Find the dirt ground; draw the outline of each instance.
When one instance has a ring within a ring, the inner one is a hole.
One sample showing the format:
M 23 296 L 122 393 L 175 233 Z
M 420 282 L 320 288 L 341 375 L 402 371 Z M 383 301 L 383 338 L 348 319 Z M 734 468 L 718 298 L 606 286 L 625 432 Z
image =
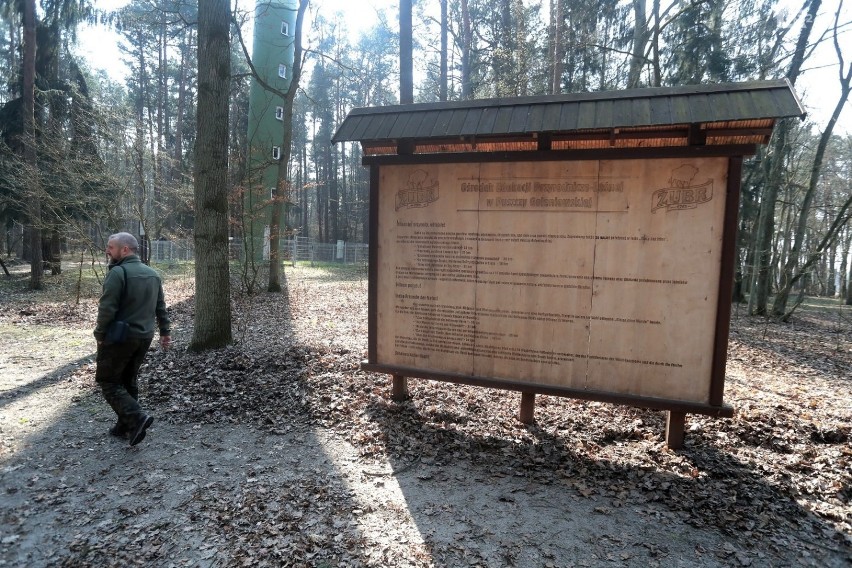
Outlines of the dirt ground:
M 144 442 L 134 448 L 106 434 L 115 417 L 95 389 L 92 339 L 96 286 L 90 282 L 79 305 L 71 292 L 76 277 L 71 266 L 41 294 L 25 292 L 25 267 L 17 267 L 13 278 L 0 282 L 0 566 L 418 566 L 848 566 L 852 559 L 852 311 L 818 304 L 788 325 L 734 314 L 726 399 L 738 412 L 732 421 L 689 416 L 686 448 L 674 453 L 663 444 L 663 412 L 538 396 L 535 425 L 525 426 L 516 420 L 520 397 L 515 393 L 412 380 L 412 399 L 399 405 L 389 400 L 389 377 L 362 372 L 357 366 L 366 347 L 366 281 L 362 271 L 287 267 L 288 294 L 234 298 L 235 346 L 211 353 L 187 354 L 193 312 L 191 278 L 171 275 L 166 286 L 176 344 L 168 353 L 153 349 L 142 372 L 142 402 L 156 420 Z

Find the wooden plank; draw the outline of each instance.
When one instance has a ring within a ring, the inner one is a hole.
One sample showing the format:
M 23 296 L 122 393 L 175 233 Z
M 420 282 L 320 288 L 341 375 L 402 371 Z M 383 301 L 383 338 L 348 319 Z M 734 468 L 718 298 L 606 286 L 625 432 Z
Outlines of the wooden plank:
M 565 131 L 576 130 L 579 118 L 579 104 L 573 103 L 569 104 L 567 103 L 562 105 L 558 127 L 556 130 Z
M 418 164 L 382 167 L 379 218 L 378 330 L 377 361 L 385 364 L 523 381 L 575 389 L 586 388 L 628 395 L 676 399 L 707 405 L 710 385 L 721 250 L 727 158 L 697 158 L 692 160 L 562 161 L 461 164 Z
M 395 115 L 410 115 L 409 123 L 423 124 L 424 116 L 442 110 L 476 111 L 488 109 L 497 114 L 504 112 L 512 113 L 515 108 L 526 107 L 530 113 L 543 107 L 546 118 L 543 127 L 549 130 L 576 130 L 579 107 L 584 104 L 593 106 L 605 102 L 613 105 L 612 124 L 602 124 L 607 127 L 631 124 L 665 124 L 666 108 L 671 106 L 670 123 L 680 123 L 740 120 L 754 118 L 780 118 L 804 115 L 804 111 L 789 83 L 784 80 L 721 85 L 708 85 L 662 88 L 632 89 L 616 91 L 470 101 L 461 101 L 353 109 L 333 137 L 334 142 L 366 139 L 362 138 L 365 126 L 379 116 L 384 116 L 377 124 L 383 124 L 385 128 L 376 131 L 386 137 L 392 124 L 399 120 Z M 495 130 L 494 124 L 483 123 L 473 132 L 466 132 L 467 135 L 502 133 L 508 132 L 509 122 L 501 122 Z M 649 108 L 649 112 L 631 116 L 630 110 L 633 104 Z M 442 134 L 461 135 L 456 128 Z M 556 118 L 556 108 L 560 109 L 560 120 Z M 606 118 L 602 115 L 593 125 Z M 413 135 L 424 136 L 421 131 Z
M 362 138 L 366 140 L 387 139 L 391 124 L 388 123 L 394 120 L 393 115 L 378 115 L 371 118 L 363 131 Z
M 709 122 L 715 120 L 718 115 L 715 114 L 710 104 L 708 95 L 704 94 L 700 94 L 689 97 L 689 104 L 691 119 L 691 123 Z
M 689 103 L 685 98 L 679 97 L 672 97 L 669 99 L 670 105 L 672 122 L 676 124 L 687 124 L 693 122 Z
M 426 128 L 423 128 L 421 138 L 443 137 L 447 135 L 448 127 L 451 122 L 452 116 L 454 111 L 450 109 L 446 109 L 437 112 L 431 124 L 431 129 L 427 126 L 431 123 L 423 121 Z
M 447 132 L 453 134 L 457 134 L 461 132 L 468 114 L 468 111 L 464 109 L 457 109 L 452 111 L 447 127 Z
M 730 94 L 725 95 L 729 98 L 737 101 L 736 105 L 740 113 L 744 116 L 755 118 L 763 118 L 765 110 L 768 108 L 763 101 L 767 99 L 771 102 L 772 100 L 771 91 L 763 92 L 753 92 Z
M 354 137 L 355 130 L 360 122 L 360 118 L 357 117 L 350 114 L 343 122 L 335 134 L 333 139 L 335 142 L 340 141 L 354 141 L 359 139 Z
M 377 319 L 376 315 L 378 284 L 379 248 L 371 245 L 368 251 L 369 264 L 368 269 L 368 362 L 377 363 Z M 370 192 L 369 215 L 370 220 L 369 227 L 369 243 L 377 243 L 379 232 L 378 213 L 379 209 L 380 165 L 371 165 L 370 170 Z
M 465 118 L 461 128 L 459 134 L 463 136 L 471 136 L 478 133 L 477 129 L 484 111 L 481 109 L 465 109 Z
M 389 139 L 397 139 L 402 138 L 409 122 L 412 118 L 411 114 L 401 113 L 397 115 L 397 119 L 389 130 L 388 135 Z
M 631 100 L 619 100 L 614 102 L 612 110 L 612 118 L 610 126 L 617 127 L 629 126 L 632 123 L 630 115 L 631 109 Z
M 600 161 L 599 182 L 623 187 L 623 192 L 600 193 L 595 222 L 597 240 L 594 252 L 593 284 L 587 386 L 594 389 L 707 403 L 711 374 L 722 242 L 727 158 L 708 158 L 686 161 L 682 159 L 618 162 Z
M 733 417 L 734 411 L 730 405 L 723 405 L 718 407 L 702 404 L 695 404 L 683 401 L 624 395 L 586 389 L 571 389 L 507 380 L 500 380 L 492 378 L 439 372 L 415 368 L 377 364 L 371 364 L 365 361 L 361 363 L 361 369 L 368 372 L 392 374 L 458 384 L 556 396 L 660 410 L 672 410 L 692 414 L 698 414 L 716 417 Z
M 695 94 L 703 94 L 719 92 L 760 91 L 778 91 L 787 95 L 791 94 L 790 83 L 785 79 L 775 79 L 727 83 L 692 85 L 686 85 L 671 87 L 647 87 L 614 91 L 602 91 L 518 97 L 511 97 L 462 101 L 455 101 L 423 103 L 377 107 L 364 107 L 353 109 L 349 115 L 358 116 L 387 112 L 413 112 L 434 110 L 446 108 L 477 108 L 511 106 L 522 104 L 577 103 L 583 101 L 615 100 L 624 99 L 668 97 L 680 97 L 687 98 Z
M 721 266 L 719 281 L 718 303 L 715 328 L 714 350 L 709 399 L 709 404 L 721 404 L 723 399 L 727 351 L 729 335 L 731 306 L 734 280 L 738 211 L 743 161 L 742 157 L 731 157 L 729 161 L 726 193 L 727 191 L 723 236 Z
M 672 118 L 670 97 L 661 97 L 653 99 L 653 100 L 650 106 L 650 124 L 655 125 L 673 124 L 675 122 Z
M 484 108 L 482 111 L 476 134 L 490 134 L 494 129 L 494 125 L 496 121 L 498 110 L 495 108 Z
M 519 414 L 519 421 L 527 425 L 534 423 L 535 393 L 527 392 L 522 392 Z
M 774 104 L 767 102 L 767 108 L 761 113 L 763 117 L 779 118 L 790 117 L 804 117 L 805 111 L 795 93 L 788 84 L 785 88 L 780 88 L 769 90 Z M 767 113 L 772 112 L 772 114 Z
M 526 132 L 541 132 L 547 129 L 544 123 L 545 105 L 531 105 L 529 108 L 529 113 L 526 128 Z
M 544 105 L 544 112 L 541 129 L 548 131 L 554 131 L 558 130 L 560 122 L 560 118 L 562 110 L 562 104 L 552 104 Z
M 757 127 L 753 128 L 729 128 L 707 129 L 707 136 L 722 137 L 753 137 L 757 139 L 763 139 L 771 136 L 773 129 L 772 127 L 761 128 Z
M 382 155 L 369 155 L 362 158 L 362 165 L 380 164 L 385 165 L 467 163 L 567 160 L 571 161 L 593 159 L 619 160 L 661 158 L 690 158 L 725 156 L 746 156 L 755 155 L 757 148 L 757 144 L 733 144 L 729 145 L 646 148 L 612 148 L 581 150 L 554 150 L 543 152 L 536 151 L 496 152 L 467 152 L 436 154 L 427 154 L 412 156 Z
M 599 101 L 595 107 L 595 123 L 601 126 L 605 126 L 609 127 L 613 125 L 613 108 L 615 104 L 613 101 Z
M 396 375 L 392 375 L 392 399 L 397 402 L 402 402 L 408 399 L 410 395 L 408 385 L 407 377 Z
M 631 118 L 633 125 L 648 125 L 653 124 L 651 117 L 651 106 L 652 100 L 647 98 L 637 98 L 632 101 L 631 106 Z
M 420 131 L 420 127 L 423 121 L 427 119 L 429 113 L 412 113 L 409 120 L 406 124 L 402 133 L 398 138 L 417 138 Z
M 354 122 L 354 126 L 352 134 L 352 140 L 366 140 L 363 135 L 369 125 L 371 121 L 371 117 L 367 116 L 362 117 L 358 117 Z
M 509 131 L 509 127 L 513 111 L 513 107 L 499 107 L 493 126 L 493 131 L 485 134 L 498 133 L 506 133 Z
M 527 123 L 529 114 L 530 107 L 527 105 L 519 105 L 513 109 L 507 132 L 513 133 L 520 133 L 528 131 Z
M 686 414 L 682 412 L 668 411 L 666 419 L 666 443 L 669 448 L 674 450 L 683 448 L 685 430 L 685 420 Z
M 576 128 L 578 129 L 595 128 L 601 126 L 612 126 L 610 125 L 598 125 L 596 121 L 596 109 L 599 102 L 588 101 L 584 101 L 579 104 L 577 116 L 577 123 Z
M 736 114 L 742 116 L 759 116 L 754 114 L 755 109 L 751 107 L 749 93 L 716 93 L 712 95 L 708 95 L 711 107 L 716 114 L 722 116 L 726 115 L 730 116 Z

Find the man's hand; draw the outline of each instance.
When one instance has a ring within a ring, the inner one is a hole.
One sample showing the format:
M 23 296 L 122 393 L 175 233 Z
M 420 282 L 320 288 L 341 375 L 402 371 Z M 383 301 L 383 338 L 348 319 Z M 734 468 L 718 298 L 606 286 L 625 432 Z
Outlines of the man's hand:
M 170 336 L 166 335 L 164 336 L 160 336 L 160 345 L 163 350 L 168 350 L 169 346 L 170 346 L 171 340 Z

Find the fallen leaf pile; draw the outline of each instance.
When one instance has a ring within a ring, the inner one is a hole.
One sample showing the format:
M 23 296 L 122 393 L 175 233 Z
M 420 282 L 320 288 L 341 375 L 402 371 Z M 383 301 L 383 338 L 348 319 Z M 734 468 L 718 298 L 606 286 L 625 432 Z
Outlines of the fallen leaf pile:
M 838 324 L 833 313 L 804 312 L 789 325 L 734 314 L 730 344 L 726 399 L 737 410 L 733 420 L 688 415 L 686 445 L 681 452 L 664 447 L 664 412 L 538 396 L 533 426 L 525 426 L 516 420 L 520 399 L 517 393 L 410 379 L 411 399 L 398 405 L 389 399 L 390 377 L 359 370 L 366 346 L 366 280 L 355 275 L 345 281 L 288 268 L 289 294 L 267 294 L 235 300 L 237 328 L 243 331 L 242 341 L 232 347 L 202 354 L 159 352 L 149 359 L 147 396 L 167 410 L 169 421 L 250 423 L 274 435 L 308 424 L 333 429 L 349 436 L 365 460 L 390 460 L 396 469 L 414 463 L 442 464 L 470 461 L 540 483 L 561 483 L 584 496 L 605 495 L 624 507 L 661 502 L 677 517 L 697 527 L 712 526 L 746 544 L 756 538 L 785 548 L 794 532 L 797 540 L 827 542 L 839 553 L 852 548 L 852 414 L 849 387 L 852 376 L 852 324 Z M 253 504 L 261 496 L 235 496 L 230 515 L 249 523 L 256 517 L 280 534 L 293 519 L 293 511 L 268 512 Z M 347 547 L 346 535 L 336 530 L 290 544 L 305 551 Z M 190 332 L 191 299 L 174 310 L 180 327 Z M 345 535 L 341 542 L 328 541 L 331 532 Z M 244 531 L 233 530 L 234 538 L 245 538 Z M 303 489 L 317 497 L 318 487 Z
M 192 279 L 167 280 L 167 297 L 173 324 L 173 348 L 164 352 L 154 345 L 141 372 L 143 396 L 160 421 L 186 425 L 187 437 L 211 455 L 207 468 L 217 468 L 218 444 L 204 440 L 205 424 L 249 426 L 273 452 L 309 432 L 330 432 L 350 443 L 366 483 L 382 484 L 387 477 L 410 473 L 423 483 L 452 484 L 441 468 L 469 464 L 489 479 L 513 479 L 517 488 L 498 495 L 497 503 L 514 504 L 524 486 L 555 486 L 594 506 L 594 514 L 617 518 L 623 510 L 642 517 L 657 531 L 684 524 L 719 531 L 731 543 L 710 551 L 697 544 L 694 552 L 733 566 L 765 565 L 772 554 L 804 564 L 852 561 L 852 308 L 803 305 L 789 324 L 747 316 L 735 305 L 728 354 L 725 401 L 736 409 L 732 420 L 688 415 L 685 448 L 674 452 L 664 445 L 665 412 L 537 395 L 534 425 L 519 423 L 520 394 L 514 392 L 410 379 L 410 398 L 401 404 L 390 400 L 391 377 L 360 370 L 367 346 L 367 281 L 363 269 L 286 267 L 284 294 L 232 295 L 234 345 L 202 353 L 189 353 L 194 309 Z M 193 474 L 180 510 L 189 515 L 188 526 L 216 526 L 222 543 L 199 543 L 198 554 L 212 565 L 269 566 L 396 566 L 487 565 L 473 546 L 455 545 L 430 546 L 430 534 L 391 546 L 367 546 L 359 526 L 374 513 L 330 467 L 294 473 L 287 483 L 258 464 L 203 484 Z M 114 562 L 158 561 L 168 555 L 167 540 L 149 526 L 135 537 L 133 524 L 121 527 L 121 551 L 106 547 L 110 535 L 83 534 L 69 543 L 77 565 L 94 565 L 111 556 Z M 91 298 L 69 308 L 64 302 L 46 303 L 15 296 L 10 308 L 0 310 L 0 321 L 22 327 L 62 320 L 64 326 L 92 327 L 97 301 Z M 642 555 L 666 563 L 667 547 L 619 540 L 618 534 L 600 535 L 609 547 L 600 562 L 640 564 Z M 82 364 L 67 377 L 68 384 L 94 393 L 94 364 Z M 528 537 L 506 536 L 500 547 L 508 567 Z M 448 504 L 438 513 L 464 521 L 465 512 Z M 562 564 L 543 547 L 541 557 Z M 293 471 L 305 466 L 293 457 Z

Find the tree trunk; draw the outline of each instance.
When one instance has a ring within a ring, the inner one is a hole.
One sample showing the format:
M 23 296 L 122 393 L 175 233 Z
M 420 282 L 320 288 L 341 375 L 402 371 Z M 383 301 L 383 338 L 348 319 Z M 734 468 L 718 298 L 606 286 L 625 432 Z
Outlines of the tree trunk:
M 160 233 L 167 213 L 162 202 L 163 185 L 166 179 L 166 170 L 168 162 L 166 154 L 166 142 L 170 122 L 168 115 L 169 104 L 168 99 L 168 87 L 167 64 L 166 25 L 163 21 L 158 39 L 158 58 L 156 103 L 157 107 L 156 126 L 156 151 L 154 157 L 155 164 L 153 190 L 153 207 L 151 211 L 146 210 L 142 217 L 145 224 L 146 237 L 149 232 Z
M 227 167 L 230 66 L 229 30 L 230 20 L 229 0 L 200 0 L 198 11 L 198 99 L 195 180 L 195 199 L 196 219 L 194 237 L 196 259 L 195 270 L 196 282 L 194 332 L 190 348 L 197 351 L 225 346 L 232 341 L 229 268 L 228 261 L 228 204 Z
M 829 249 L 829 254 L 827 259 L 824 258 L 826 273 L 826 284 L 825 296 L 834 297 L 837 295 L 837 281 L 836 259 L 838 247 L 837 241 L 835 241 Z
M 806 283 L 802 286 L 806 288 L 809 280 L 809 269 L 821 258 L 823 253 L 834 241 L 840 228 L 849 222 L 852 217 L 848 212 L 852 206 L 852 196 L 849 197 L 840 208 L 838 213 L 826 234 L 815 248 L 813 252 L 809 254 L 806 261 L 795 275 L 789 284 L 790 290 L 801 280 Z M 787 321 L 799 305 L 797 304 L 781 317 L 781 321 Z
M 301 156 L 302 166 L 301 170 L 303 174 L 303 181 L 301 189 L 302 193 L 302 197 L 301 201 L 303 210 L 302 213 L 302 225 L 303 229 L 302 236 L 307 239 L 310 238 L 310 208 L 307 184 L 308 174 L 307 145 L 306 143 L 302 148 L 302 152 Z
M 748 310 L 751 315 L 765 315 L 771 286 L 772 241 L 774 233 L 775 219 L 775 209 L 778 198 L 778 193 L 781 182 L 781 173 L 787 150 L 787 140 L 789 128 L 789 120 L 781 120 L 774 135 L 772 159 L 768 160 L 769 164 L 769 169 L 764 187 L 756 230 L 754 236 L 753 256 L 755 264 L 752 283 L 750 287 Z
M 641 72 L 645 62 L 645 51 L 649 36 L 647 23 L 646 4 L 645 0 L 633 0 L 634 16 L 634 24 L 633 41 L 629 72 L 628 77 L 627 88 L 637 88 L 640 84 Z
M 34 85 L 35 75 L 36 41 L 35 0 L 24 0 L 23 108 L 23 145 L 24 161 L 30 173 L 28 177 L 28 215 L 29 221 L 28 232 L 30 237 L 31 255 L 30 261 L 31 269 L 29 287 L 33 290 L 40 290 L 43 285 L 43 262 L 42 255 L 41 222 L 42 217 L 36 154 L 35 104 Z
M 133 149 L 135 176 L 135 191 L 137 219 L 142 219 L 146 188 L 145 163 L 144 157 L 146 144 L 145 121 L 146 94 L 148 90 L 148 79 L 145 67 L 146 65 L 144 41 L 141 29 L 137 36 L 138 41 L 137 50 L 137 63 L 139 67 L 138 88 L 135 103 L 135 132 L 136 136 Z
M 8 19 L 9 32 L 9 42 L 7 54 L 8 54 L 8 69 L 17 70 L 19 65 L 17 58 L 20 52 L 21 45 L 20 28 L 12 17 Z M 20 94 L 18 90 L 21 86 L 14 80 L 9 86 L 9 98 L 14 99 Z
M 815 155 L 808 186 L 801 208 L 795 234 L 793 247 L 782 272 L 781 287 L 775 298 L 773 306 L 773 315 L 787 319 L 792 312 L 787 312 L 787 305 L 792 286 L 796 279 L 795 274 L 799 265 L 799 256 L 802 251 L 810 210 L 816 191 L 822 167 L 823 158 L 835 125 L 844 107 L 852 89 L 852 64 L 850 64 L 847 73 L 840 78 L 841 94 L 840 98 L 825 129 L 820 138 Z
M 735 265 L 734 285 L 732 291 L 732 302 L 739 304 L 744 302 L 745 298 L 743 287 L 743 272 L 741 268 L 742 266 L 742 251 L 741 247 L 736 247 L 735 258 Z
M 850 263 L 849 271 L 846 278 L 847 284 L 845 304 L 852 306 L 852 263 Z
M 340 193 L 338 175 L 338 163 L 339 157 L 335 147 L 329 144 L 325 146 L 328 153 L 328 162 L 331 166 L 329 178 L 329 204 L 330 234 L 330 242 L 333 243 L 340 239 L 340 221 L 339 217 L 340 213 Z
M 462 100 L 471 100 L 473 93 L 471 72 L 472 60 L 472 46 L 473 40 L 470 15 L 468 0 L 461 0 L 462 18 L 462 34 L 461 57 L 461 95 Z
M 788 120 L 782 120 L 776 132 L 768 177 L 762 198 L 755 240 L 755 251 L 754 256 L 756 264 L 754 275 L 755 280 L 749 300 L 749 314 L 760 315 L 766 314 L 771 285 L 771 249 L 770 245 L 774 229 L 774 218 L 783 164 L 786 158 L 789 127 Z M 794 86 L 800 73 L 807 51 L 809 37 L 822 0 L 811 0 L 808 13 L 804 21 L 786 77 Z
M 652 54 L 653 76 L 653 87 L 660 87 L 662 84 L 662 78 L 660 59 L 660 32 L 661 28 L 660 5 L 660 0 L 653 0 L 654 30 L 653 35 Z
M 564 15 L 564 0 L 555 0 L 555 7 L 553 11 L 553 46 L 552 53 L 551 70 L 550 93 L 555 94 L 561 93 L 562 77 L 564 70 L 564 61 L 565 53 L 563 45 Z
M 171 182 L 177 182 L 183 178 L 184 171 L 183 150 L 183 124 L 186 106 L 187 96 L 187 53 L 189 49 L 192 36 L 192 31 L 188 30 L 183 36 L 182 42 L 180 48 L 181 59 L 178 80 L 178 95 L 176 119 L 173 161 L 173 167 L 171 177 Z
M 342 190 L 341 204 L 343 220 L 341 234 L 340 238 L 346 241 L 350 240 L 351 228 L 351 204 L 352 200 L 349 188 L 351 185 L 351 180 L 347 180 L 347 165 L 346 142 L 340 144 L 341 177 L 340 182 Z
M 317 230 L 317 236 L 316 240 L 320 242 L 325 242 L 326 238 L 325 227 L 326 227 L 325 218 L 326 214 L 324 204 L 326 200 L 324 185 L 320 180 L 319 171 L 317 171 L 316 196 L 316 208 Z
M 413 44 L 412 13 L 412 0 L 400 0 L 399 7 L 400 59 L 400 104 L 410 104 L 414 102 L 413 91 Z
M 447 4 L 448 0 L 440 0 L 440 8 L 441 12 L 440 17 L 440 66 L 439 89 L 439 101 L 447 101 L 448 97 L 448 15 Z
M 802 204 L 792 249 L 783 270 L 781 278 L 781 288 L 776 295 L 772 308 L 773 315 L 787 319 L 793 313 L 787 311 L 787 304 L 793 284 L 797 280 L 795 273 L 799 265 L 799 258 L 803 248 L 808 219 L 822 168 L 823 157 L 838 119 L 849 98 L 849 94 L 852 89 L 852 62 L 847 71 L 840 70 L 840 97 L 819 140 L 811 169 L 811 174 Z M 837 43 L 838 26 L 835 20 L 834 34 L 838 58 L 842 64 L 840 47 Z M 818 4 L 818 0 L 813 1 Z
M 852 283 L 847 276 L 848 259 L 850 251 L 850 247 L 852 247 L 852 228 L 847 225 L 845 230 L 846 234 L 843 240 L 843 245 L 841 251 L 841 262 L 839 270 L 840 287 L 839 292 L 839 298 L 847 298 L 849 295 L 849 288 Z

